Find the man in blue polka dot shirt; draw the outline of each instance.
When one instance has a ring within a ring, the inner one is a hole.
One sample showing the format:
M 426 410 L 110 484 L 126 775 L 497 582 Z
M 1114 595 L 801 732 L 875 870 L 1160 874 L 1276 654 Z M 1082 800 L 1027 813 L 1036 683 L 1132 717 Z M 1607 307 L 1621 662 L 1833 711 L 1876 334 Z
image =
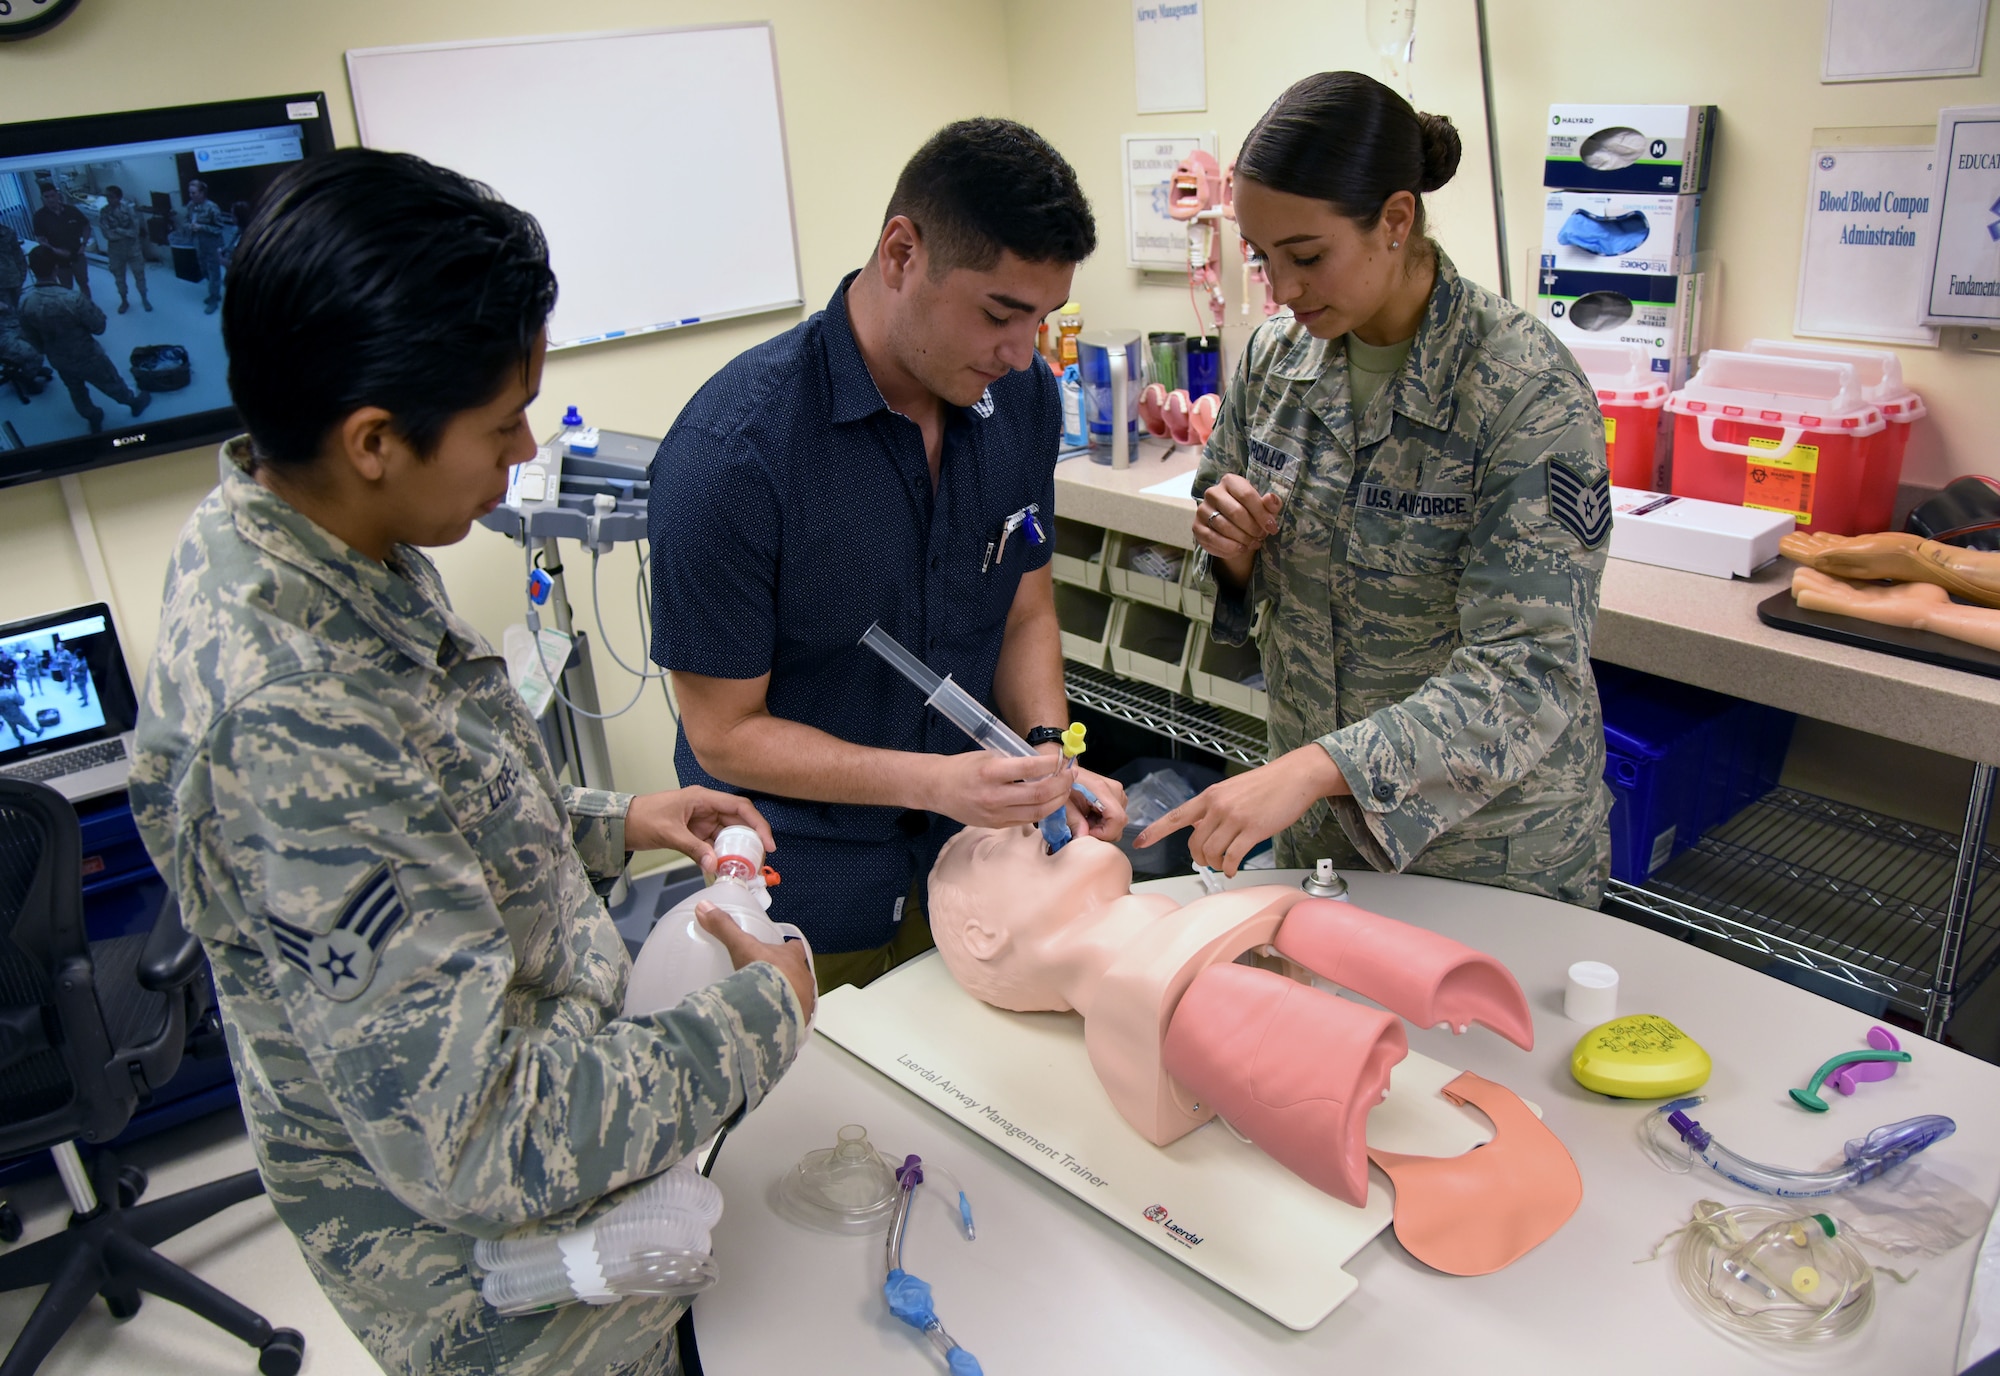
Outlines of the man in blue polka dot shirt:
M 672 672 L 683 723 L 675 759 L 680 781 L 750 794 L 777 836 L 772 917 L 797 923 L 814 944 L 821 987 L 865 982 L 930 946 L 923 885 L 940 846 L 963 825 L 1032 824 L 1066 800 L 1054 742 L 1030 765 L 980 752 L 896 672 L 857 642 L 872 621 L 1023 734 L 1068 722 L 1048 544 L 1030 539 L 1020 513 L 1051 530 L 1061 413 L 1056 381 L 1033 350 L 1037 324 L 1067 299 L 1075 266 L 1095 248 L 1094 218 L 1069 165 L 1039 134 L 1010 120 L 974 119 L 947 126 L 923 145 L 900 174 L 871 260 L 843 280 L 823 312 L 733 360 L 690 400 L 661 446 L 652 469 L 654 659 Z M 1082 774 L 1104 809 L 1086 816 L 1069 797 L 1071 827 L 1111 840 L 1124 830 L 1123 792 L 1113 781 Z

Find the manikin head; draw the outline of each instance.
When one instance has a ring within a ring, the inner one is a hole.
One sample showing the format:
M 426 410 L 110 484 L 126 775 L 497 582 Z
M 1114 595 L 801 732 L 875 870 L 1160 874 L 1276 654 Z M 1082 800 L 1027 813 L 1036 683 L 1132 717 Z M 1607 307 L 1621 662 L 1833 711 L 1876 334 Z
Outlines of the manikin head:
M 1116 845 L 1084 835 L 1050 856 L 1038 830 L 1032 827 L 966 828 L 945 845 L 930 875 L 928 905 L 932 934 L 948 967 L 961 987 L 984 1003 L 1015 1011 L 1067 1011 L 1071 1007 L 1062 990 L 1070 956 L 1111 904 L 1131 893 L 1132 872 L 1129 860 Z
M 1095 249 L 1094 219 L 1071 166 L 1033 130 L 1012 121 L 986 118 L 947 125 L 921 147 L 899 175 L 869 269 L 886 288 L 885 341 L 894 364 L 934 395 L 953 406 L 971 406 L 999 377 L 1032 364 L 1037 324 L 1067 299 L 1075 266 Z

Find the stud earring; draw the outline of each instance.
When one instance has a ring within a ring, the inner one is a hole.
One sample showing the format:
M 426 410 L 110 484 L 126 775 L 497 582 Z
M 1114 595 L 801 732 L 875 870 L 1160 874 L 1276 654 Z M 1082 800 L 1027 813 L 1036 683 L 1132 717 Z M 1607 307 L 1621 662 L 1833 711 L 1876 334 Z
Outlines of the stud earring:
M 1393 250 L 1400 247 L 1400 241 L 1391 241 L 1389 247 Z

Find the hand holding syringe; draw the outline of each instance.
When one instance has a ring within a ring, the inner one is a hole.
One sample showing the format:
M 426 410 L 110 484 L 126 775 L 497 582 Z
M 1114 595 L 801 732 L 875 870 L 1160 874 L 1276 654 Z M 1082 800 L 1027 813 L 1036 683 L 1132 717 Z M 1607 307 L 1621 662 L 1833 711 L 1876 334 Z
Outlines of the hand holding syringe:
M 939 676 L 876 624 L 871 624 L 860 642 L 876 652 L 924 693 L 926 702 L 959 727 L 982 749 L 997 754 L 1021 758 L 1039 758 L 1039 752 L 947 676 Z M 1072 839 L 1063 806 L 1059 805 L 1040 825 L 1053 853 Z M 1065 767 L 1074 770 L 1074 755 L 1081 753 L 1082 727 L 1073 725 L 1064 736 Z M 1080 782 L 1073 782 L 1072 788 L 1092 809 L 1102 810 L 1102 804 L 1093 792 Z

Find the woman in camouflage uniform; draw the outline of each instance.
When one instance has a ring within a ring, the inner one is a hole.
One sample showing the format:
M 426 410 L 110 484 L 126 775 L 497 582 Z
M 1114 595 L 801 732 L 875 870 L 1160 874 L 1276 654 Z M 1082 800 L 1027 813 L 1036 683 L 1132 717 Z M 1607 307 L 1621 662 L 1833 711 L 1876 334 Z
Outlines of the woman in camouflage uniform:
M 1243 644 L 1260 603 L 1270 603 L 1257 636 L 1271 701 L 1271 763 L 1220 783 L 1149 828 L 1141 845 L 1189 824 L 1194 859 L 1233 873 L 1251 847 L 1274 836 L 1280 864 L 1360 865 L 1496 884 L 1595 906 L 1609 865 L 1602 724 L 1588 656 L 1611 517 L 1602 426 L 1593 391 L 1556 338 L 1519 308 L 1463 278 L 1425 231 L 1422 195 L 1444 185 L 1458 165 L 1460 140 L 1447 119 L 1417 112 L 1386 86 L 1358 73 L 1322 73 L 1292 86 L 1249 134 L 1236 166 L 1235 210 L 1245 241 L 1264 258 L 1274 298 L 1292 312 L 1259 328 L 1245 351 L 1196 477 L 1195 542 L 1210 555 L 1218 586 L 1213 638 Z

